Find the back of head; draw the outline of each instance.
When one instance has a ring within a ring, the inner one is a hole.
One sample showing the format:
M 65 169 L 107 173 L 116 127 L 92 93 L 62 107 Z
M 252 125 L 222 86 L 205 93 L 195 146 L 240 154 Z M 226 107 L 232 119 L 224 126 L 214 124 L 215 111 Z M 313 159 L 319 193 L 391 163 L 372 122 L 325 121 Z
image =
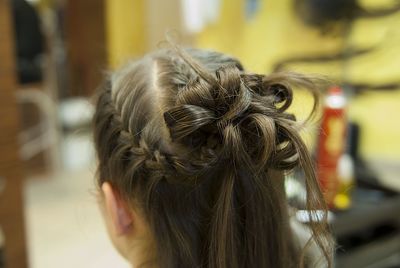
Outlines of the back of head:
M 113 74 L 99 91 L 94 124 L 95 143 L 99 160 L 99 184 L 108 181 L 119 190 L 124 198 L 139 207 L 145 216 L 155 241 L 156 262 L 162 267 L 299 267 L 307 264 L 307 252 L 297 244 L 290 228 L 287 204 L 284 188 L 284 173 L 300 166 L 305 171 L 308 196 L 308 209 L 323 209 L 320 191 L 313 171 L 310 157 L 299 135 L 299 125 L 291 114 L 286 112 L 292 101 L 292 85 L 306 87 L 316 96 L 315 85 L 311 79 L 294 73 L 279 73 L 266 76 L 247 72 L 236 59 L 219 53 L 199 50 L 174 48 L 155 52 Z M 324 224 L 315 222 L 311 224 L 314 239 L 330 266 L 329 244 L 325 243 L 326 231 Z

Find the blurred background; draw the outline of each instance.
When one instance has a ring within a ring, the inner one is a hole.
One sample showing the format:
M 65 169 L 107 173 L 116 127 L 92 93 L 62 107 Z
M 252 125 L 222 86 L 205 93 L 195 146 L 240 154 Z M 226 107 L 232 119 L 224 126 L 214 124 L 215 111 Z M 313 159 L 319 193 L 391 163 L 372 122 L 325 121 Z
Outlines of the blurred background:
M 330 209 L 330 223 L 338 244 L 336 267 L 400 267 L 400 1 L 396 0 L 102 0 L 0 0 L 0 267 L 128 267 L 127 263 L 118 256 L 108 240 L 96 202 L 94 181 L 95 161 L 91 140 L 90 122 L 93 111 L 91 96 L 105 74 L 130 60 L 163 46 L 166 31 L 170 33 L 178 44 L 220 51 L 238 57 L 249 70 L 266 74 L 276 71 L 289 70 L 324 75 L 337 86 L 321 90 L 325 97 L 320 122 L 304 134 L 315 157 L 316 169 Z M 300 208 L 304 199 L 300 173 L 288 176 L 286 187 L 291 202 Z M 298 91 L 293 109 L 300 118 L 310 110 L 310 98 Z M 297 216 L 301 221 L 308 222 L 300 210 Z

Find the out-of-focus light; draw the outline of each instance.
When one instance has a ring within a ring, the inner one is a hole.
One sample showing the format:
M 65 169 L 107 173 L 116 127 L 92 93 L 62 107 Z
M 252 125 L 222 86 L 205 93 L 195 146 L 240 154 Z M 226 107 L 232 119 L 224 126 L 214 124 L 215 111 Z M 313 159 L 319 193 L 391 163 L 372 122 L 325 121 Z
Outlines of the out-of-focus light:
M 181 0 L 182 14 L 186 30 L 191 33 L 197 33 L 201 31 L 207 24 L 215 22 L 218 19 L 220 7 L 220 0 Z
M 321 210 L 307 211 L 309 210 L 298 210 L 296 213 L 296 217 L 299 222 L 307 223 L 311 221 L 311 219 L 316 222 L 321 221 L 324 217 L 325 212 Z M 330 212 L 328 210 L 327 218 L 328 222 L 332 222 L 334 215 Z
M 34 5 L 35 5 L 40 1 L 38 0 L 25 0 L 28 2 Z

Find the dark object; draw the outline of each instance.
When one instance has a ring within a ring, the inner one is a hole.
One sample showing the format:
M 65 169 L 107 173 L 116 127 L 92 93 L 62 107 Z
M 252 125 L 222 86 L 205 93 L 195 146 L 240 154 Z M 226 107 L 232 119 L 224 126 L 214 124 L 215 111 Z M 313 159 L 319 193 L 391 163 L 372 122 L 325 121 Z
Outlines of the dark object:
M 12 9 L 14 21 L 15 38 L 17 59 L 18 77 L 20 83 L 25 83 L 38 82 L 42 80 L 42 72 L 40 64 L 40 57 L 44 50 L 44 38 L 40 28 L 40 22 L 39 17 L 35 9 L 29 3 L 24 0 L 12 0 Z
M 359 125 L 353 122 L 349 122 L 348 124 L 347 131 L 346 150 L 347 153 L 351 156 L 353 160 L 358 160 L 359 156 L 358 153 L 359 141 L 360 133 L 360 129 Z
M 297 0 L 295 3 L 296 8 L 305 22 L 315 26 L 318 25 L 336 21 L 352 19 L 354 18 L 356 13 L 359 12 L 359 7 L 356 0 Z
M 4 257 L 4 251 L 2 247 L 0 247 L 0 268 L 5 268 Z
M 325 28 L 329 27 L 333 24 L 341 21 L 348 22 L 360 17 L 369 18 L 378 18 L 384 16 L 390 15 L 400 10 L 400 2 L 397 2 L 393 7 L 383 8 L 372 10 L 367 10 L 361 6 L 359 4 L 357 0 L 295 0 L 294 4 L 296 11 L 305 22 L 310 25 L 321 28 Z
M 4 249 L 5 247 L 4 238 L 3 232 L 0 225 L 0 268 L 5 268 L 5 254 Z M 0 193 L 1 195 L 1 191 Z
M 275 64 L 273 68 L 275 72 L 283 70 L 285 66 L 289 64 L 302 63 L 330 63 L 334 61 L 343 60 L 347 60 L 354 57 L 361 56 L 365 55 L 373 51 L 376 47 L 369 47 L 371 48 L 355 49 L 350 49 L 344 52 L 340 52 L 332 54 L 324 54 L 316 55 L 318 54 L 310 55 L 293 56 L 289 58 L 283 59 Z
M 385 91 L 397 90 L 400 86 L 400 82 L 397 81 L 391 82 L 384 84 L 377 84 L 357 83 L 349 83 L 345 81 L 342 83 L 352 88 L 355 93 L 361 93 L 362 91 L 371 90 L 387 90 Z
M 345 61 L 359 56 L 363 56 L 375 50 L 375 47 L 369 47 L 371 48 L 355 49 L 350 49 L 344 52 L 340 52 L 332 54 L 308 55 L 294 56 L 283 59 L 278 62 L 274 64 L 273 69 L 275 72 L 285 70 L 288 65 L 293 64 L 303 63 L 318 64 L 329 64 L 336 61 Z M 382 84 L 355 83 L 347 81 L 342 81 L 341 84 L 345 87 L 351 89 L 354 93 L 358 94 L 364 91 L 369 90 L 397 90 L 400 86 L 400 81 L 395 81 Z
M 348 126 L 348 132 L 347 139 L 346 152 L 354 159 L 355 167 L 355 172 L 356 184 L 360 187 L 369 190 L 375 190 L 380 191 L 385 194 L 391 196 L 396 195 L 396 191 L 385 186 L 380 183 L 377 173 L 367 164 L 359 154 L 359 144 L 361 133 L 362 133 L 359 125 L 351 121 Z

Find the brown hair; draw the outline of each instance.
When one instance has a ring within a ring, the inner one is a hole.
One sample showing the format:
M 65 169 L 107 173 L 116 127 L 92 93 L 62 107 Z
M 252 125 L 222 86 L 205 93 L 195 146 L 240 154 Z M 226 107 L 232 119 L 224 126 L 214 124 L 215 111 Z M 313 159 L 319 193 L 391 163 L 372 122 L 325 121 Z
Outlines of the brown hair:
M 312 115 L 318 103 L 316 86 L 312 79 L 296 73 L 275 73 L 268 76 L 246 72 L 239 61 L 226 55 L 214 52 L 174 47 L 153 53 L 113 74 L 99 90 L 94 121 L 94 138 L 99 161 L 98 172 L 98 183 L 110 182 L 128 202 L 133 202 L 142 210 L 155 240 L 157 261 L 163 267 L 204 267 L 225 268 L 254 267 L 307 267 L 307 249 L 297 243 L 289 224 L 288 206 L 284 189 L 284 173 L 300 166 L 305 173 L 307 194 L 307 208 L 311 211 L 325 209 L 309 153 L 298 132 L 302 125 L 296 122 L 294 116 L 286 112 L 292 101 L 292 85 L 309 89 L 315 99 Z M 329 267 L 331 266 L 331 252 L 325 220 L 311 218 L 312 237 L 308 244 L 315 243 Z

